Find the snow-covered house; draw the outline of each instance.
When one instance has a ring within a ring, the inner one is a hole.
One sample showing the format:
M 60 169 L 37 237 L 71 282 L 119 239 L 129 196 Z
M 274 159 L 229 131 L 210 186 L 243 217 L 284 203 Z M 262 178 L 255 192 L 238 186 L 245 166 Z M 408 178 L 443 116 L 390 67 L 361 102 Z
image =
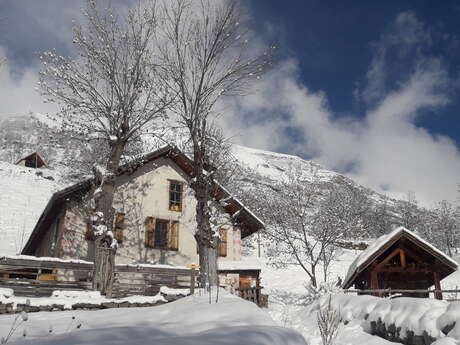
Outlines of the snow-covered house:
M 342 287 L 347 289 L 354 285 L 356 289 L 365 290 L 393 289 L 408 290 L 426 290 L 434 285 L 436 291 L 441 289 L 440 281 L 447 276 L 457 270 L 457 263 L 451 258 L 416 234 L 403 227 L 399 227 L 390 233 L 379 238 L 374 242 L 356 258 L 350 266 Z M 428 293 L 408 293 L 407 294 L 414 297 L 427 297 Z M 436 293 L 435 298 L 442 299 L 442 293 Z
M 116 260 L 117 264 L 146 263 L 187 266 L 199 263 L 196 242 L 193 235 L 196 228 L 195 213 L 196 200 L 191 189 L 187 186 L 193 177 L 191 161 L 181 151 L 168 146 L 144 156 L 140 163 L 126 165 L 120 168 L 117 180 L 117 189 L 114 206 L 116 214 L 115 225 L 115 234 L 119 244 Z M 87 179 L 53 194 L 23 249 L 22 254 L 38 256 L 51 256 L 66 259 L 82 259 L 92 261 L 94 257 L 94 236 L 92 227 L 88 222 L 90 212 L 85 199 L 93 186 L 93 179 Z M 265 225 L 251 211 L 235 198 L 222 186 L 216 182 L 211 189 L 214 206 L 218 210 L 220 228 L 219 261 L 223 267 L 222 273 L 226 279 L 221 279 L 236 287 L 245 286 L 257 283 L 260 269 L 253 267 L 248 271 L 241 260 L 241 240 L 261 229 Z

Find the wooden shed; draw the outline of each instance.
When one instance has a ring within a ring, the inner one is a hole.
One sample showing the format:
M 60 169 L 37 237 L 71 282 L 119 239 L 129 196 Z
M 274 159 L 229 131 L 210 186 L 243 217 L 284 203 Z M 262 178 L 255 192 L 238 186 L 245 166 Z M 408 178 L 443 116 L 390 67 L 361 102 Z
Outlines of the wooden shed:
M 44 166 L 46 167 L 47 166 L 44 160 L 37 152 L 34 152 L 24 157 L 16 162 L 16 165 L 21 165 L 26 167 L 35 168 L 40 168 Z
M 351 265 L 343 284 L 343 288 L 347 289 L 353 286 L 360 290 L 377 290 L 384 289 L 407 290 L 428 290 L 432 285 L 437 290 L 441 290 L 440 280 L 457 270 L 457 263 L 448 256 L 416 234 L 403 227 L 399 227 L 390 233 L 379 238 L 360 254 Z M 413 297 L 428 297 L 428 293 L 413 292 L 401 293 Z M 435 298 L 442 299 L 442 293 L 436 293 Z

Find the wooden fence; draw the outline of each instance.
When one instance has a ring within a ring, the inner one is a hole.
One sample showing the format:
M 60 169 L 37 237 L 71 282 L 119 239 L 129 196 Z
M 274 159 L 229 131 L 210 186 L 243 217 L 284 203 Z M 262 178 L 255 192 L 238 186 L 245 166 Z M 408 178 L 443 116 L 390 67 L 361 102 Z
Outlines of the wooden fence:
M 263 294 L 261 293 L 262 287 L 256 287 L 252 288 L 247 288 L 237 289 L 237 291 L 240 297 L 246 300 L 253 302 L 262 308 L 264 307 L 268 307 L 268 295 Z
M 94 263 L 48 260 L 44 259 L 36 260 L 32 259 L 0 257 L 0 288 L 12 288 L 16 296 L 39 297 L 51 296 L 53 290 L 92 290 L 92 279 L 94 272 Z M 195 288 L 198 271 L 194 269 L 186 269 L 162 267 L 156 267 L 149 265 L 116 265 L 115 270 L 114 284 L 112 292 L 112 297 L 124 297 L 130 295 L 156 295 L 162 286 L 173 288 L 189 289 L 192 294 Z
M 433 294 L 434 297 L 438 299 L 442 299 L 442 293 L 451 294 L 455 294 L 455 298 L 448 298 L 447 301 L 454 301 L 458 300 L 456 296 L 460 293 L 460 289 L 448 289 L 444 290 L 434 289 L 393 289 L 387 288 L 389 289 L 377 289 L 369 290 L 351 289 L 343 290 L 344 293 L 348 293 L 367 294 L 379 296 L 390 296 L 394 294 L 411 295 L 428 295 Z

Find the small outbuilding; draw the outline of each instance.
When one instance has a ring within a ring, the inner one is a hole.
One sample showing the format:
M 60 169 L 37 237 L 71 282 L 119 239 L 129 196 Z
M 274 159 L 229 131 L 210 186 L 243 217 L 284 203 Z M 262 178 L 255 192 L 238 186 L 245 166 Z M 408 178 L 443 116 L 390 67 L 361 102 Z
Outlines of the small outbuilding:
M 37 152 L 34 152 L 24 157 L 16 162 L 16 165 L 19 165 L 32 168 L 40 168 L 44 166 L 46 167 L 47 166 L 44 160 Z
M 351 265 L 343 284 L 343 288 L 347 289 L 353 286 L 360 290 L 379 290 L 383 289 L 402 290 L 428 290 L 432 285 L 437 290 L 441 290 L 441 280 L 457 270 L 457 263 L 451 258 L 416 234 L 403 227 L 399 227 L 390 233 L 379 238 L 360 254 Z M 428 293 L 413 292 L 401 293 L 413 297 L 428 297 Z M 442 299 L 442 293 L 436 293 L 435 298 Z

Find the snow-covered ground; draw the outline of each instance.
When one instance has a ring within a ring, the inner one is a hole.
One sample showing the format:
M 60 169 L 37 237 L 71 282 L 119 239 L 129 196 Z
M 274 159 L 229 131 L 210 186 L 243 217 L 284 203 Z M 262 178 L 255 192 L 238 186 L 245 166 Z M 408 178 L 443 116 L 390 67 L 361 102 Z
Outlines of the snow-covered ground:
M 141 308 L 110 309 L 94 311 L 42 312 L 28 314 L 28 320 L 21 324 L 10 344 L 59 345 L 95 344 L 102 345 L 150 344 L 167 345 L 225 345 L 234 344 L 257 345 L 306 345 L 304 338 L 294 330 L 277 326 L 267 313 L 251 303 L 221 291 L 219 303 L 209 304 L 207 295 L 190 296 L 175 302 L 156 307 Z M 0 320 L 0 336 L 6 336 L 15 315 L 1 315 Z M 27 336 L 22 337 L 24 330 Z
M 431 335 L 438 337 L 444 337 L 439 333 L 446 320 L 437 322 L 437 317 L 444 313 L 443 318 L 456 317 L 456 308 L 460 309 L 460 301 L 453 304 L 445 301 L 405 298 L 412 301 L 401 305 L 402 299 L 395 299 L 396 303 L 390 308 L 389 299 L 378 298 L 370 296 L 362 296 L 367 300 L 359 299 L 355 301 L 346 303 L 350 299 L 359 298 L 355 295 L 342 294 L 336 305 L 348 316 L 349 324 L 341 325 L 335 345 L 387 345 L 395 343 L 386 340 L 369 334 L 369 322 L 365 322 L 363 309 L 369 312 L 380 302 L 374 313 L 410 326 L 411 322 L 413 331 L 421 331 L 424 326 Z M 262 268 L 262 284 L 265 293 L 269 294 L 269 313 L 278 325 L 292 328 L 303 335 L 309 345 L 322 345 L 320 335 L 317 325 L 315 306 L 307 306 L 301 305 L 307 294 L 306 286 L 309 282 L 309 278 L 299 266 L 293 265 L 283 269 L 276 269 L 267 265 L 266 261 L 262 258 L 258 260 Z M 331 265 L 327 279 L 331 283 L 335 283 L 338 277 L 344 278 L 352 263 L 363 251 L 344 249 L 341 255 Z M 460 272 L 456 271 L 441 282 L 442 288 L 454 288 L 460 286 Z M 460 344 L 460 338 L 455 334 L 452 338 L 446 337 L 437 341 L 436 345 L 447 345 Z M 319 280 L 323 282 L 322 267 L 318 268 Z M 413 322 L 422 322 L 418 328 L 413 327 Z M 350 317 L 350 312 L 354 308 L 355 318 Z M 436 309 L 436 312 L 428 312 L 432 309 Z
M 57 172 L 49 169 L 34 169 L 15 165 L 0 161 L 0 254 L 18 254 L 22 249 L 53 193 L 63 187 L 59 182 L 60 177 Z

